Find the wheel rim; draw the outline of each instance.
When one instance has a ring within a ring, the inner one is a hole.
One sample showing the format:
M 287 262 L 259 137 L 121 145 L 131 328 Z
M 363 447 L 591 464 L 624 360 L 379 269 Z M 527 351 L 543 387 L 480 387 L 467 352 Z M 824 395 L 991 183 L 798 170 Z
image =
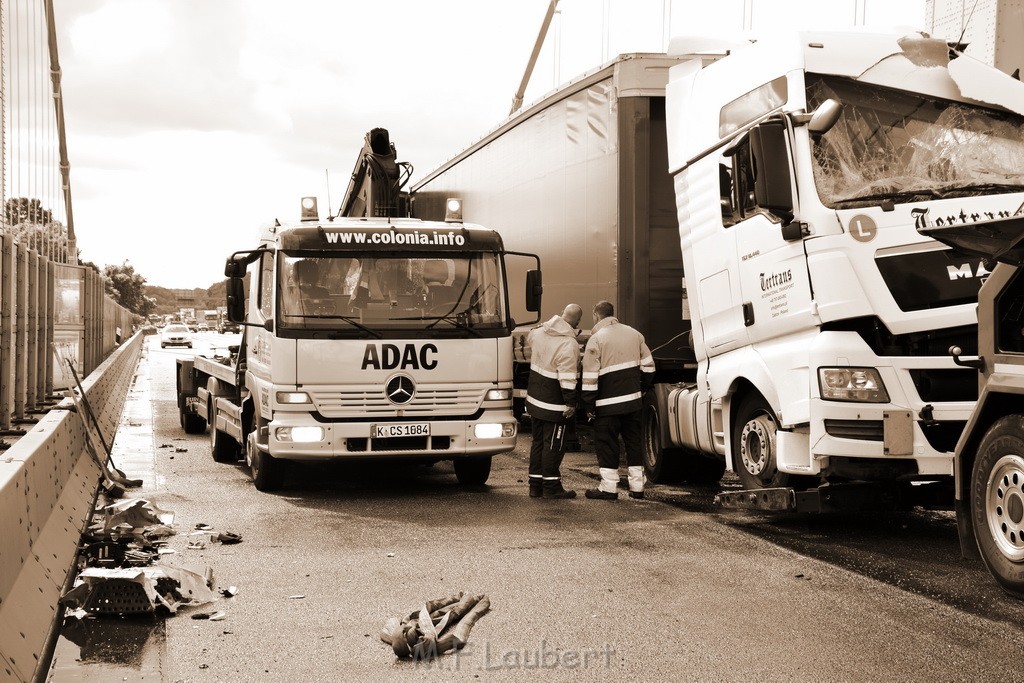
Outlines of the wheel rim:
M 765 478 L 771 475 L 774 468 L 774 456 L 775 426 L 770 417 L 763 413 L 749 420 L 744 426 L 740 438 L 740 455 L 742 465 L 747 472 L 756 477 Z
M 253 452 L 254 448 L 254 434 L 250 433 L 246 439 L 245 456 L 246 464 L 255 471 Z
M 985 512 L 991 534 L 1000 552 L 1011 561 L 1018 562 L 1024 560 L 1024 457 L 1017 455 L 1005 455 L 994 464 L 987 482 Z

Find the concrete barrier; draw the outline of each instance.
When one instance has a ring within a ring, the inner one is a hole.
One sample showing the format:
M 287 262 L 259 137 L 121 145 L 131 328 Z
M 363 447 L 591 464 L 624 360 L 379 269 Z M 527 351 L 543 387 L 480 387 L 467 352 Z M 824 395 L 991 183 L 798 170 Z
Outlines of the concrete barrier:
M 30 681 L 36 676 L 55 621 L 58 599 L 70 576 L 82 530 L 94 506 L 100 483 L 100 469 L 87 454 L 84 428 L 80 416 L 60 409 L 50 411 L 8 450 L 0 453 L 0 681 Z M 144 337 L 138 332 L 81 382 L 109 444 L 112 442 L 137 366 Z

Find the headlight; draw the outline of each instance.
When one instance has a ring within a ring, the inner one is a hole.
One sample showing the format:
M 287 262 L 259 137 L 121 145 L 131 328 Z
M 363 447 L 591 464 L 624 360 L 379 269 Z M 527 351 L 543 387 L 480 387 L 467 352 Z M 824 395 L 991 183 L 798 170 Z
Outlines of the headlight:
M 307 404 L 312 402 L 306 392 L 276 392 L 276 399 L 279 404 Z
M 474 433 L 476 438 L 483 439 L 506 438 L 516 436 L 516 423 L 495 424 L 487 423 L 481 423 L 474 426 Z
M 324 436 L 324 428 L 317 426 L 312 426 L 308 427 L 284 427 L 278 428 L 276 432 L 278 441 L 284 442 L 303 443 L 319 442 L 323 440 Z
M 484 400 L 507 400 L 511 398 L 512 394 L 512 389 L 492 389 L 487 392 Z
M 878 372 L 875 368 L 860 368 L 845 367 L 841 368 L 819 368 L 819 381 L 821 397 L 825 400 L 860 402 L 885 403 L 889 402 L 889 398 Z

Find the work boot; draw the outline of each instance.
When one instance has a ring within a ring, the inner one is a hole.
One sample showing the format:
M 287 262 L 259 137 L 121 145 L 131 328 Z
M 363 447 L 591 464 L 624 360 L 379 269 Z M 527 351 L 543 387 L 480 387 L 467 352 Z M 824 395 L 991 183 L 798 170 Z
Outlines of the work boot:
M 585 493 L 585 497 L 589 499 L 608 500 L 618 500 L 618 492 L 607 492 L 600 489 L 588 489 Z
M 537 498 L 542 497 L 543 487 L 541 480 L 535 481 L 531 479 L 529 483 L 529 497 L 533 498 Z
M 629 497 L 635 499 L 644 499 L 645 497 L 644 491 L 629 491 Z
M 542 494 L 543 498 L 568 499 L 575 498 L 577 493 L 573 490 L 567 490 L 563 488 L 560 481 L 556 481 L 556 482 L 544 484 Z

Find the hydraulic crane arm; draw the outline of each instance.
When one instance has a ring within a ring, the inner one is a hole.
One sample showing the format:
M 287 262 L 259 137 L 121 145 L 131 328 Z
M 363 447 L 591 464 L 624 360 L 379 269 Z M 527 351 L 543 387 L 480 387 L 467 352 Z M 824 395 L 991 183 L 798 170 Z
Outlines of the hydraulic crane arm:
M 358 157 L 338 213 L 341 217 L 399 217 L 407 215 L 407 193 L 403 193 L 402 189 L 412 174 L 412 165 L 406 162 L 397 162 L 395 146 L 390 142 L 388 130 L 382 128 L 375 128 L 366 134 L 365 143 Z

